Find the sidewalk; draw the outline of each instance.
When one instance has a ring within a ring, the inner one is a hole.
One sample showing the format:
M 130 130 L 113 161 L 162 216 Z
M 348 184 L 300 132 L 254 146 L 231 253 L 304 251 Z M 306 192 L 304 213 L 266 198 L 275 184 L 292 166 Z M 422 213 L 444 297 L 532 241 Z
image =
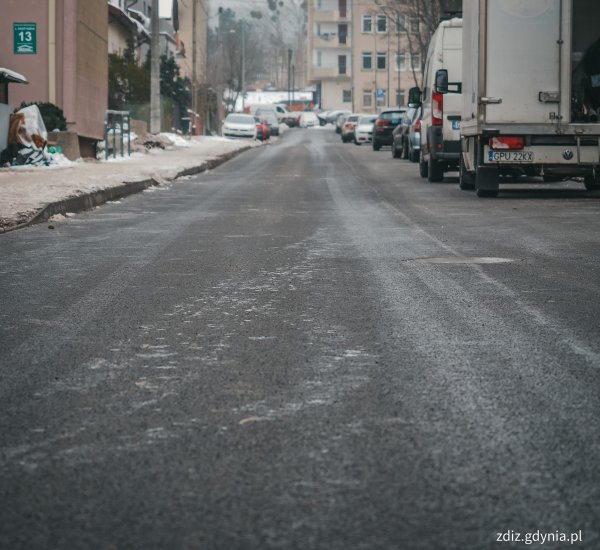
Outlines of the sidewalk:
M 218 137 L 199 136 L 188 141 L 186 146 L 175 146 L 167 150 L 153 149 L 147 154 L 139 154 L 128 158 L 105 161 L 80 161 L 63 165 L 47 167 L 21 167 L 0 169 L 0 233 L 46 220 L 52 215 L 85 210 L 106 202 L 182 176 L 198 173 L 216 166 L 251 147 L 260 146 L 260 142 L 235 141 Z

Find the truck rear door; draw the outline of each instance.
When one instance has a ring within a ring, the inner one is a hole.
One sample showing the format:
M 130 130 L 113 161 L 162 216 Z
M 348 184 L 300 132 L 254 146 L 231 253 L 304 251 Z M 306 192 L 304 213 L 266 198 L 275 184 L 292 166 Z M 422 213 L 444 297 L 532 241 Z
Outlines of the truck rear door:
M 560 92 L 559 64 L 560 0 L 489 0 L 487 15 L 486 82 L 485 98 L 479 100 L 486 104 L 486 119 L 488 123 L 548 123 L 551 119 L 550 113 L 558 111 L 558 104 L 540 101 L 540 92 L 555 94 Z

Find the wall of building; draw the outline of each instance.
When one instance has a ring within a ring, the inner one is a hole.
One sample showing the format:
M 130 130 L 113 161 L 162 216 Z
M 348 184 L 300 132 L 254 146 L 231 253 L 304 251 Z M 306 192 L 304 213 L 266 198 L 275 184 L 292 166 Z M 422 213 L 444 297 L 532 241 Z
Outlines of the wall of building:
M 41 2 L 37 0 L 2 0 L 2 17 L 0 17 L 0 66 L 14 70 L 24 75 L 30 81 L 29 85 L 10 85 L 9 101 L 11 106 L 16 107 L 23 101 L 31 102 L 48 97 L 49 89 L 48 58 L 48 2 Z M 14 22 L 37 23 L 37 54 L 13 54 L 13 26 Z
M 83 139 L 94 140 L 102 138 L 104 113 L 107 107 L 108 85 L 107 1 L 101 0 L 3 0 L 3 16 L 0 20 L 0 65 L 15 70 L 28 78 L 30 85 L 11 86 L 9 102 L 14 108 L 24 101 L 52 102 L 62 108 L 67 119 L 69 130 L 77 132 Z M 13 26 L 14 22 L 33 22 L 37 24 L 37 52 L 31 55 L 13 54 Z

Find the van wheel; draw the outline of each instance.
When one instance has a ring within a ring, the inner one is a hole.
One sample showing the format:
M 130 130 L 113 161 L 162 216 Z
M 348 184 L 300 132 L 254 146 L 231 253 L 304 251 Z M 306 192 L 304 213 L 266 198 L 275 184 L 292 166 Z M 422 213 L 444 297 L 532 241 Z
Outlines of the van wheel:
M 439 162 L 433 159 L 432 155 L 430 154 L 428 165 L 428 180 L 433 183 L 443 182 L 444 176 L 444 166 Z
M 428 176 L 428 165 L 424 160 L 422 154 L 419 161 L 419 172 L 421 177 L 423 178 L 427 178 Z
M 466 169 L 464 164 L 463 156 L 461 152 L 459 159 L 459 186 L 461 190 L 475 190 L 475 184 L 473 176 Z
M 587 191 L 593 191 L 600 190 L 600 171 L 598 171 L 595 176 L 592 174 L 586 175 L 584 178 L 584 184 Z
M 419 151 L 411 148 L 409 154 L 409 158 L 411 162 L 415 163 L 419 162 Z
M 400 158 L 404 159 L 408 159 L 409 157 L 408 144 L 406 141 L 406 139 L 403 140 L 402 157 Z

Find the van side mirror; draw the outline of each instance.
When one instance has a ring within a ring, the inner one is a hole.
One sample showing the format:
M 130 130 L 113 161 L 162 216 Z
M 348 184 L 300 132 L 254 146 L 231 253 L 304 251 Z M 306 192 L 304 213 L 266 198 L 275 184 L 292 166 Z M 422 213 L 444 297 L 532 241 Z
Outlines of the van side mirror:
M 419 87 L 414 87 L 410 89 L 409 90 L 408 104 L 411 105 L 419 106 L 421 103 L 421 91 Z
M 438 69 L 435 75 L 435 92 L 442 94 L 448 93 L 448 73 L 447 69 Z

